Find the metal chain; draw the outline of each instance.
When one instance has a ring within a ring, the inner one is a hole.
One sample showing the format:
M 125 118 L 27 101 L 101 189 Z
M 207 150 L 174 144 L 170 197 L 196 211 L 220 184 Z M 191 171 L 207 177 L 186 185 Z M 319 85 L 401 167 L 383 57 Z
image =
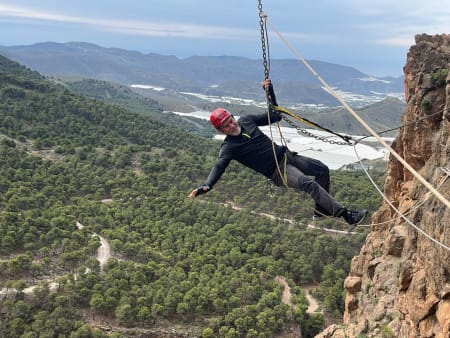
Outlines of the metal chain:
M 292 121 L 290 119 L 289 115 L 284 115 L 284 119 L 291 127 L 295 129 L 299 132 L 303 134 L 321 141 L 332 144 L 341 145 L 352 145 L 351 143 L 342 141 L 338 141 L 322 136 L 316 135 L 305 129 L 298 126 Z
M 263 61 L 264 71 L 264 79 L 269 80 L 270 62 L 268 43 L 268 38 L 266 22 L 267 16 L 263 11 L 262 4 L 262 0 L 258 0 L 258 5 L 260 21 L 260 27 L 261 41 Z M 272 149 L 276 165 L 277 170 L 281 177 L 284 186 L 288 188 L 287 179 L 283 174 L 277 156 L 275 148 L 275 143 L 273 142 L 272 129 L 270 119 L 270 113 L 272 109 L 272 103 L 269 97 L 269 87 L 267 86 L 265 87 L 266 95 L 267 109 L 267 113 L 268 123 L 271 135 L 272 143 Z M 280 129 L 280 135 L 283 142 L 283 138 Z M 267 45 L 265 44 L 267 40 Z
M 262 5 L 262 1 L 258 0 L 258 5 L 260 21 L 260 25 L 261 41 L 262 50 L 263 62 L 265 79 L 269 79 L 269 65 L 267 59 L 266 38 L 266 33 L 265 20 L 267 16 L 266 15 L 263 11 Z
M 266 44 L 267 37 L 266 34 L 267 30 L 266 27 L 266 23 L 267 15 L 264 13 L 262 5 L 262 0 L 258 0 L 258 5 L 260 21 L 260 25 L 261 41 L 263 61 L 265 79 L 269 79 L 269 73 L 268 50 Z M 284 120 L 291 126 L 299 132 L 303 134 L 314 138 L 318 140 L 332 144 L 343 145 L 352 145 L 347 142 L 337 141 L 320 136 L 314 134 L 296 125 L 290 120 L 285 116 Z M 268 102 L 269 106 L 269 110 L 272 109 L 270 102 Z

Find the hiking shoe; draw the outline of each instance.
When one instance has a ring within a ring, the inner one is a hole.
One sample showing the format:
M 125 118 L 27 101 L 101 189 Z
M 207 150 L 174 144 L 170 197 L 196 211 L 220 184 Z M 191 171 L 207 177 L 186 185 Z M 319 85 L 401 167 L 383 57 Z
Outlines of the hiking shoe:
M 368 211 L 367 210 L 357 211 L 349 210 L 347 209 L 342 215 L 342 216 L 347 223 L 351 225 L 357 225 L 363 222 L 367 215 L 368 215 Z

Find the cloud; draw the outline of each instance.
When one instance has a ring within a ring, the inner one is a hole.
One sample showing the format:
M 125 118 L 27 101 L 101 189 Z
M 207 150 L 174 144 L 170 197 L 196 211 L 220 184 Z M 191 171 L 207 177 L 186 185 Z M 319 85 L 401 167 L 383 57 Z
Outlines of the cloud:
M 51 21 L 66 22 L 82 22 L 83 20 L 82 18 L 78 18 L 45 12 L 37 11 L 32 9 L 15 6 L 0 4 L 0 16 L 6 17 L 19 18 L 30 19 Z
M 239 29 L 231 27 L 225 27 L 187 24 L 173 23 L 161 23 L 136 20 L 116 20 L 92 18 L 66 15 L 10 5 L 0 4 L 0 17 L 18 19 L 40 21 L 86 25 L 92 26 L 100 30 L 123 34 L 160 37 L 177 37 L 201 39 L 244 40 L 254 39 L 255 30 L 243 29 Z
M 394 38 L 387 38 L 376 40 L 375 39 L 375 43 L 384 46 L 400 47 L 404 47 L 407 48 L 411 46 L 414 40 L 414 39 L 410 37 L 406 37 L 402 38 L 401 37 L 398 37 Z
M 399 0 L 395 1 L 389 0 L 318 0 L 312 6 L 321 6 L 315 10 L 320 18 L 320 24 L 313 26 L 317 34 L 324 32 L 324 38 L 319 41 L 326 41 L 327 36 L 329 42 L 343 42 L 358 41 L 366 46 L 370 44 L 381 45 L 388 47 L 406 47 L 414 43 L 414 36 L 421 33 L 436 34 L 449 33 L 450 11 L 446 10 L 448 6 L 448 0 L 431 0 L 427 1 L 417 0 Z M 287 3 L 291 0 L 279 0 Z M 309 19 L 304 17 L 304 21 Z

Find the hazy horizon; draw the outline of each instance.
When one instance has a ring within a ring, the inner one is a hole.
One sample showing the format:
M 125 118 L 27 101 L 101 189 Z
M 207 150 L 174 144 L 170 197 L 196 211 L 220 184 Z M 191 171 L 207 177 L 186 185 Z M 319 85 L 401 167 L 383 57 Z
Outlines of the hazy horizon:
M 105 47 L 112 47 L 142 52 L 176 56 L 182 58 L 198 55 L 205 56 L 240 56 L 253 59 L 262 59 L 259 12 L 257 2 L 232 0 L 225 2 L 198 0 L 194 11 L 190 1 L 182 0 L 149 1 L 137 0 L 129 2 L 97 2 L 82 0 L 75 3 L 47 0 L 0 0 L 0 28 L 4 32 L 0 39 L 0 45 L 7 46 L 28 45 L 40 42 L 68 42 L 72 41 L 89 42 Z M 268 16 L 270 57 L 278 59 L 296 59 L 297 55 L 275 34 L 279 31 L 289 44 L 304 58 L 353 67 L 369 75 L 380 77 L 385 76 L 401 77 L 409 48 L 414 44 L 414 36 L 421 33 L 440 34 L 449 29 L 450 11 L 442 11 L 448 4 L 442 0 L 431 0 L 425 3 L 417 0 L 402 0 L 395 2 L 384 0 L 375 2 L 364 0 L 319 0 L 306 4 L 290 0 L 262 1 L 264 13 Z

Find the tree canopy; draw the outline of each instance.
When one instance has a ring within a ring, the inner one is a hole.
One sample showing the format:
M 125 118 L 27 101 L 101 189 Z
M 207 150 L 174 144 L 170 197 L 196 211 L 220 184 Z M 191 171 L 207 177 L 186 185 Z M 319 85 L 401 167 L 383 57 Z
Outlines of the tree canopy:
M 282 288 L 273 278 L 279 275 L 286 277 L 292 287 L 304 284 L 319 284 L 324 308 L 331 313 L 341 313 L 343 309 L 343 279 L 348 272 L 350 260 L 360 248 L 364 235 L 332 237 L 319 231 L 306 230 L 303 224 L 311 217 L 312 201 L 308 196 L 279 188 L 273 197 L 269 197 L 265 179 L 236 163 L 232 164 L 223 178 L 205 199 L 187 200 L 186 195 L 206 177 L 218 151 L 218 143 L 163 123 L 149 116 L 80 95 L 0 56 L 0 260 L 0 286 L 18 291 L 0 295 L 0 334 L 13 337 L 105 337 L 106 333 L 89 325 L 84 319 L 87 312 L 95 318 L 104 318 L 118 326 L 146 329 L 171 323 L 182 323 L 194 336 L 215 337 L 272 337 L 293 322 L 303 327 L 305 337 L 311 337 L 322 327 L 323 317 L 306 313 L 307 302 L 299 287 L 293 305 L 282 304 Z M 361 174 L 333 173 L 333 192 L 345 205 L 364 206 L 374 211 L 381 202 Z M 94 259 L 101 242 L 94 232 L 108 239 L 114 256 L 101 271 Z M 26 286 L 37 285 L 31 297 L 25 297 Z M 326 227 L 340 227 L 339 223 L 328 221 Z M 49 287 L 50 279 L 57 283 L 56 291 Z M 273 220 L 258 213 L 268 213 L 276 216 Z M 242 211 L 233 210 L 231 204 L 242 206 Z M 297 223 L 285 222 L 284 218 L 296 219 Z

